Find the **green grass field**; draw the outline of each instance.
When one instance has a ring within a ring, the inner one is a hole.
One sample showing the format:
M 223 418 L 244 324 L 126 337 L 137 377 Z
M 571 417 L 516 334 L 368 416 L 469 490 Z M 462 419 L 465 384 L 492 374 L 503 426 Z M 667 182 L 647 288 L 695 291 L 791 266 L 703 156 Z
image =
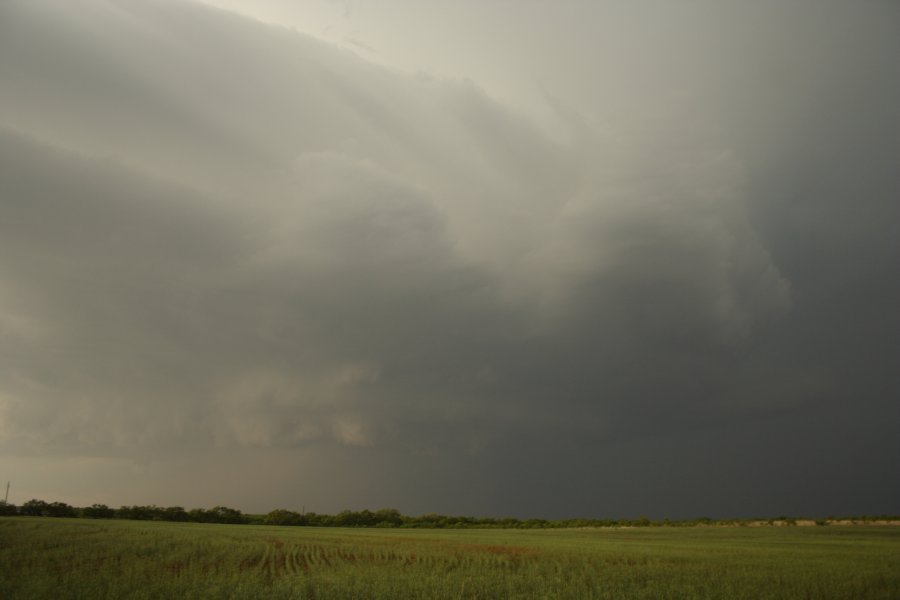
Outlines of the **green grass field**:
M 445 530 L 313 528 L 11 517 L 0 519 L 0 598 L 360 598 L 479 598 L 754 599 L 900 599 L 900 527 L 655 528 L 576 530 Z

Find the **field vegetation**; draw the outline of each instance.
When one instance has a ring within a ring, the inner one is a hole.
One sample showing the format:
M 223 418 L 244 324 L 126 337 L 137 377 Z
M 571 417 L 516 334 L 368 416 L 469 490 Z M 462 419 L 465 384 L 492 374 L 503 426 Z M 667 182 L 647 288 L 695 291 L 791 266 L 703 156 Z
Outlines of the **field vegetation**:
M 900 527 L 876 526 L 812 527 L 646 527 L 562 529 L 439 529 L 290 527 L 18 516 L 0 518 L 0 598 L 216 598 L 377 599 L 432 598 L 441 599 L 550 598 L 717 599 L 895 599 L 900 597 Z

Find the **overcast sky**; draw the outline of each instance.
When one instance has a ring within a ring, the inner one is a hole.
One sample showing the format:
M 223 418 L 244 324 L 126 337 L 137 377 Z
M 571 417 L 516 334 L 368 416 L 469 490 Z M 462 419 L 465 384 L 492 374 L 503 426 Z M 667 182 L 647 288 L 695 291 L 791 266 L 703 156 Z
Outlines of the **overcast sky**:
M 0 0 L 0 479 L 12 481 L 10 501 L 237 507 L 248 512 L 398 508 L 401 512 L 533 517 L 709 517 L 899 513 L 900 504 L 900 4 L 885 1 L 537 1 L 427 2 L 408 0 Z

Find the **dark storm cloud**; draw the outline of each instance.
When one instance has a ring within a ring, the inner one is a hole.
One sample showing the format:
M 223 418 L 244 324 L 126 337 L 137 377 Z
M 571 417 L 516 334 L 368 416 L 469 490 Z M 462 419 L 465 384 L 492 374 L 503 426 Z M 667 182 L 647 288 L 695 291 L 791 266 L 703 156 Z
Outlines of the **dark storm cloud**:
M 897 239 L 885 224 L 897 221 L 896 128 L 897 85 L 884 76 L 893 64 L 883 34 L 865 42 L 862 57 L 830 74 L 816 55 L 795 59 L 815 72 L 782 98 L 766 86 L 753 96 L 769 106 L 738 113 L 739 92 L 719 92 L 696 105 L 677 100 L 652 116 L 641 107 L 601 126 L 571 108 L 556 116 L 566 132 L 553 136 L 473 83 L 414 77 L 381 68 L 305 36 L 185 2 L 120 1 L 73 4 L 14 1 L 0 7 L 0 442 L 15 480 L 31 478 L 31 488 L 108 502 L 229 503 L 257 511 L 304 503 L 318 510 L 389 505 L 412 511 L 569 515 L 885 511 L 897 497 L 896 483 L 879 483 L 880 473 L 896 471 L 896 384 L 889 371 L 897 361 Z M 693 89 L 713 90 L 717 80 L 751 93 L 739 75 L 709 59 L 680 73 Z M 795 49 L 784 32 L 759 51 L 743 47 L 745 30 L 727 49 L 755 68 Z M 822 33 L 796 32 L 801 41 L 825 52 L 841 23 L 824 18 Z M 716 27 L 706 24 L 695 42 L 667 40 L 691 57 Z M 67 465 L 90 482 L 65 486 Z M 153 483 L 177 485 L 177 498 L 162 495 Z M 791 135 L 781 119 L 806 114 Z M 841 469 L 840 483 L 826 481 L 829 463 Z M 849 15 L 869 24 L 867 9 Z

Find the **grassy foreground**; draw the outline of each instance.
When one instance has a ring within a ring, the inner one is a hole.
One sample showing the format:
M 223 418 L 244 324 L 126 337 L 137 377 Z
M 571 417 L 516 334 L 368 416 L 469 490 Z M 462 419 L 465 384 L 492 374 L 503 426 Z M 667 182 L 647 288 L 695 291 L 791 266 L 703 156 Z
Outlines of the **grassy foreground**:
M 900 527 L 655 528 L 575 530 L 399 530 L 313 528 L 12 517 L 0 519 L 0 598 L 317 598 L 322 599 L 485 598 L 783 599 L 900 599 Z

